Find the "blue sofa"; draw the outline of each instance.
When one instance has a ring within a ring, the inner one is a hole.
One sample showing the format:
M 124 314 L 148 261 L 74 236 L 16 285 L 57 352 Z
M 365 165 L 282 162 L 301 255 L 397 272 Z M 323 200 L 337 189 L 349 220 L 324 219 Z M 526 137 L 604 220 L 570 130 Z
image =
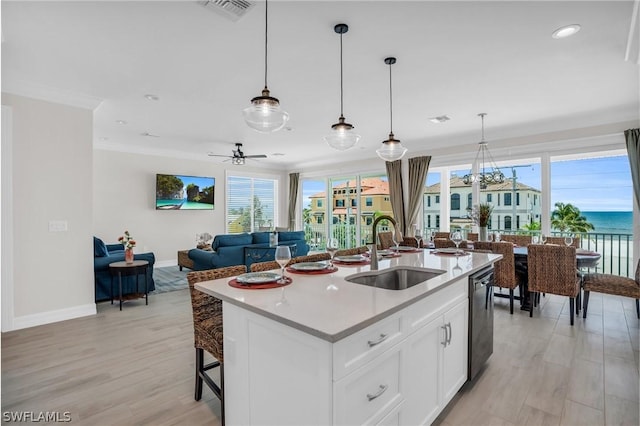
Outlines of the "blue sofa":
M 216 236 L 211 244 L 212 252 L 199 249 L 193 249 L 189 251 L 188 256 L 194 263 L 194 270 L 205 270 L 244 264 L 249 270 L 252 263 L 274 260 L 274 250 L 263 250 L 269 247 L 269 240 L 270 232 L 253 232 L 255 233 L 225 234 Z M 278 245 L 284 245 L 295 246 L 295 251 L 292 247 L 292 256 L 302 256 L 308 254 L 309 246 L 305 239 L 304 231 L 287 231 L 278 233 Z
M 106 300 L 110 300 L 111 282 L 111 275 L 108 264 L 119 261 L 124 261 L 124 249 L 122 244 L 105 244 L 101 239 L 94 237 L 94 265 L 95 287 L 95 301 L 98 302 Z M 149 253 L 134 254 L 134 260 L 145 260 L 149 262 L 147 273 L 148 290 L 151 291 L 155 289 L 153 278 L 153 266 L 155 262 L 155 256 L 151 251 Z M 140 276 L 140 290 L 136 290 L 136 277 L 132 276 L 122 277 L 123 283 L 123 295 L 134 293 L 138 293 L 143 291 L 144 279 Z M 114 281 L 114 296 L 117 297 L 117 282 Z

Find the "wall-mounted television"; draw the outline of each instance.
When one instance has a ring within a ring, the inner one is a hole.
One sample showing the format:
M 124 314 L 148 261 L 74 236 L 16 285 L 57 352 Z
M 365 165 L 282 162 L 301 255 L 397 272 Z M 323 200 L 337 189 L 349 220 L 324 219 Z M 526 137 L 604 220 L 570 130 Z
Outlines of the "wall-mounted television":
M 156 174 L 156 210 L 214 210 L 214 200 L 215 178 L 211 177 L 203 177 L 183 175 Z

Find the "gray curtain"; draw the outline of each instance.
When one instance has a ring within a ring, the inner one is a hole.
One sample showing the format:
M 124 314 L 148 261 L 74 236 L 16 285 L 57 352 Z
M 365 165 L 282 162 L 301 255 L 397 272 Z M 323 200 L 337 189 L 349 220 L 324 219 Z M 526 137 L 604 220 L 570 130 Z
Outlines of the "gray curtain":
M 403 185 L 401 171 L 401 160 L 397 160 L 392 162 L 385 162 L 387 175 L 389 184 L 389 188 L 390 200 L 394 217 L 397 223 L 397 228 L 404 232 L 405 232 L 404 225 L 404 210 L 403 189 Z
M 289 173 L 289 197 L 288 220 L 288 229 L 291 231 L 295 230 L 295 222 L 297 202 L 298 195 L 299 179 L 299 173 Z
M 406 233 L 411 233 L 412 237 L 414 230 L 412 225 L 417 222 L 421 200 L 422 200 L 425 186 L 425 182 L 431 158 L 431 156 L 423 156 L 408 159 L 409 168 L 408 173 L 409 184 L 408 191 L 409 198 L 408 203 L 408 208 L 406 214 L 407 219 L 406 224 Z
M 637 204 L 640 208 L 640 129 L 636 128 L 637 129 L 629 129 L 624 131 L 629 160 L 635 198 Z

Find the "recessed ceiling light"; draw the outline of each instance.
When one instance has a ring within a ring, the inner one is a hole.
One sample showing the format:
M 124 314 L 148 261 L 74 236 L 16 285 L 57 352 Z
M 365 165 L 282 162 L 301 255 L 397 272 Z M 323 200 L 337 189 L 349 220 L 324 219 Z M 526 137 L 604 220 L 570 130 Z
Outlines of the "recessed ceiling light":
M 568 37 L 575 34 L 580 30 L 581 26 L 578 24 L 573 24 L 565 26 L 564 26 L 557 29 L 552 33 L 552 37 L 555 39 L 559 39 Z
M 442 123 L 447 121 L 451 118 L 446 115 L 440 115 L 442 116 L 433 117 L 428 119 L 433 123 Z
M 150 94 L 146 94 L 145 97 L 148 100 L 158 101 L 159 99 L 160 98 L 156 95 Z
M 283 156 L 286 154 L 282 153 L 273 153 L 272 156 Z
M 128 124 L 127 123 L 127 122 L 123 120 L 116 120 L 116 123 L 122 125 Z
M 141 133 L 141 135 L 147 137 L 151 137 L 158 138 L 159 136 L 160 135 L 155 135 L 148 132 L 143 132 L 145 133 Z

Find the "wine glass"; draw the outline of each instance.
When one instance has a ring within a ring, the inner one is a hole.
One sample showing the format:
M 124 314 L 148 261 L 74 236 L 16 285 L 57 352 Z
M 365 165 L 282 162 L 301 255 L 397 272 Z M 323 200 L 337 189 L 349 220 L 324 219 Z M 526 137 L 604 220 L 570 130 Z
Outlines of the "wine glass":
M 500 242 L 501 240 L 501 235 L 497 230 L 494 234 L 494 241 L 496 242 Z
M 460 244 L 463 240 L 462 233 L 458 230 L 455 230 L 450 233 L 450 239 L 456 246 L 456 253 L 460 252 L 459 247 Z
M 540 236 L 540 241 L 542 244 L 546 244 L 547 238 L 546 234 L 542 233 Z
M 537 235 L 532 235 L 531 238 L 531 243 L 534 244 L 539 244 L 539 236 Z
M 326 246 L 326 250 L 331 256 L 330 263 L 330 267 L 333 268 L 334 267 L 333 262 L 335 254 L 338 251 L 339 247 L 339 243 L 338 239 L 334 238 L 331 238 L 327 240 Z
M 571 246 L 573 242 L 573 235 L 571 234 L 566 234 L 564 240 L 566 246 Z
M 419 249 L 421 247 L 422 235 L 422 231 L 418 228 L 417 224 L 414 224 L 414 237 L 416 241 L 417 246 L 415 246 Z
M 287 263 L 291 260 L 291 254 L 289 246 L 277 246 L 275 252 L 275 259 L 277 263 L 281 266 L 281 278 L 276 283 L 283 284 L 287 283 L 285 276 L 285 267 Z
M 395 246 L 395 251 L 398 252 L 399 250 L 399 244 L 404 241 L 403 240 L 403 236 L 401 231 L 396 227 L 393 233 L 392 234 L 392 240 Z

